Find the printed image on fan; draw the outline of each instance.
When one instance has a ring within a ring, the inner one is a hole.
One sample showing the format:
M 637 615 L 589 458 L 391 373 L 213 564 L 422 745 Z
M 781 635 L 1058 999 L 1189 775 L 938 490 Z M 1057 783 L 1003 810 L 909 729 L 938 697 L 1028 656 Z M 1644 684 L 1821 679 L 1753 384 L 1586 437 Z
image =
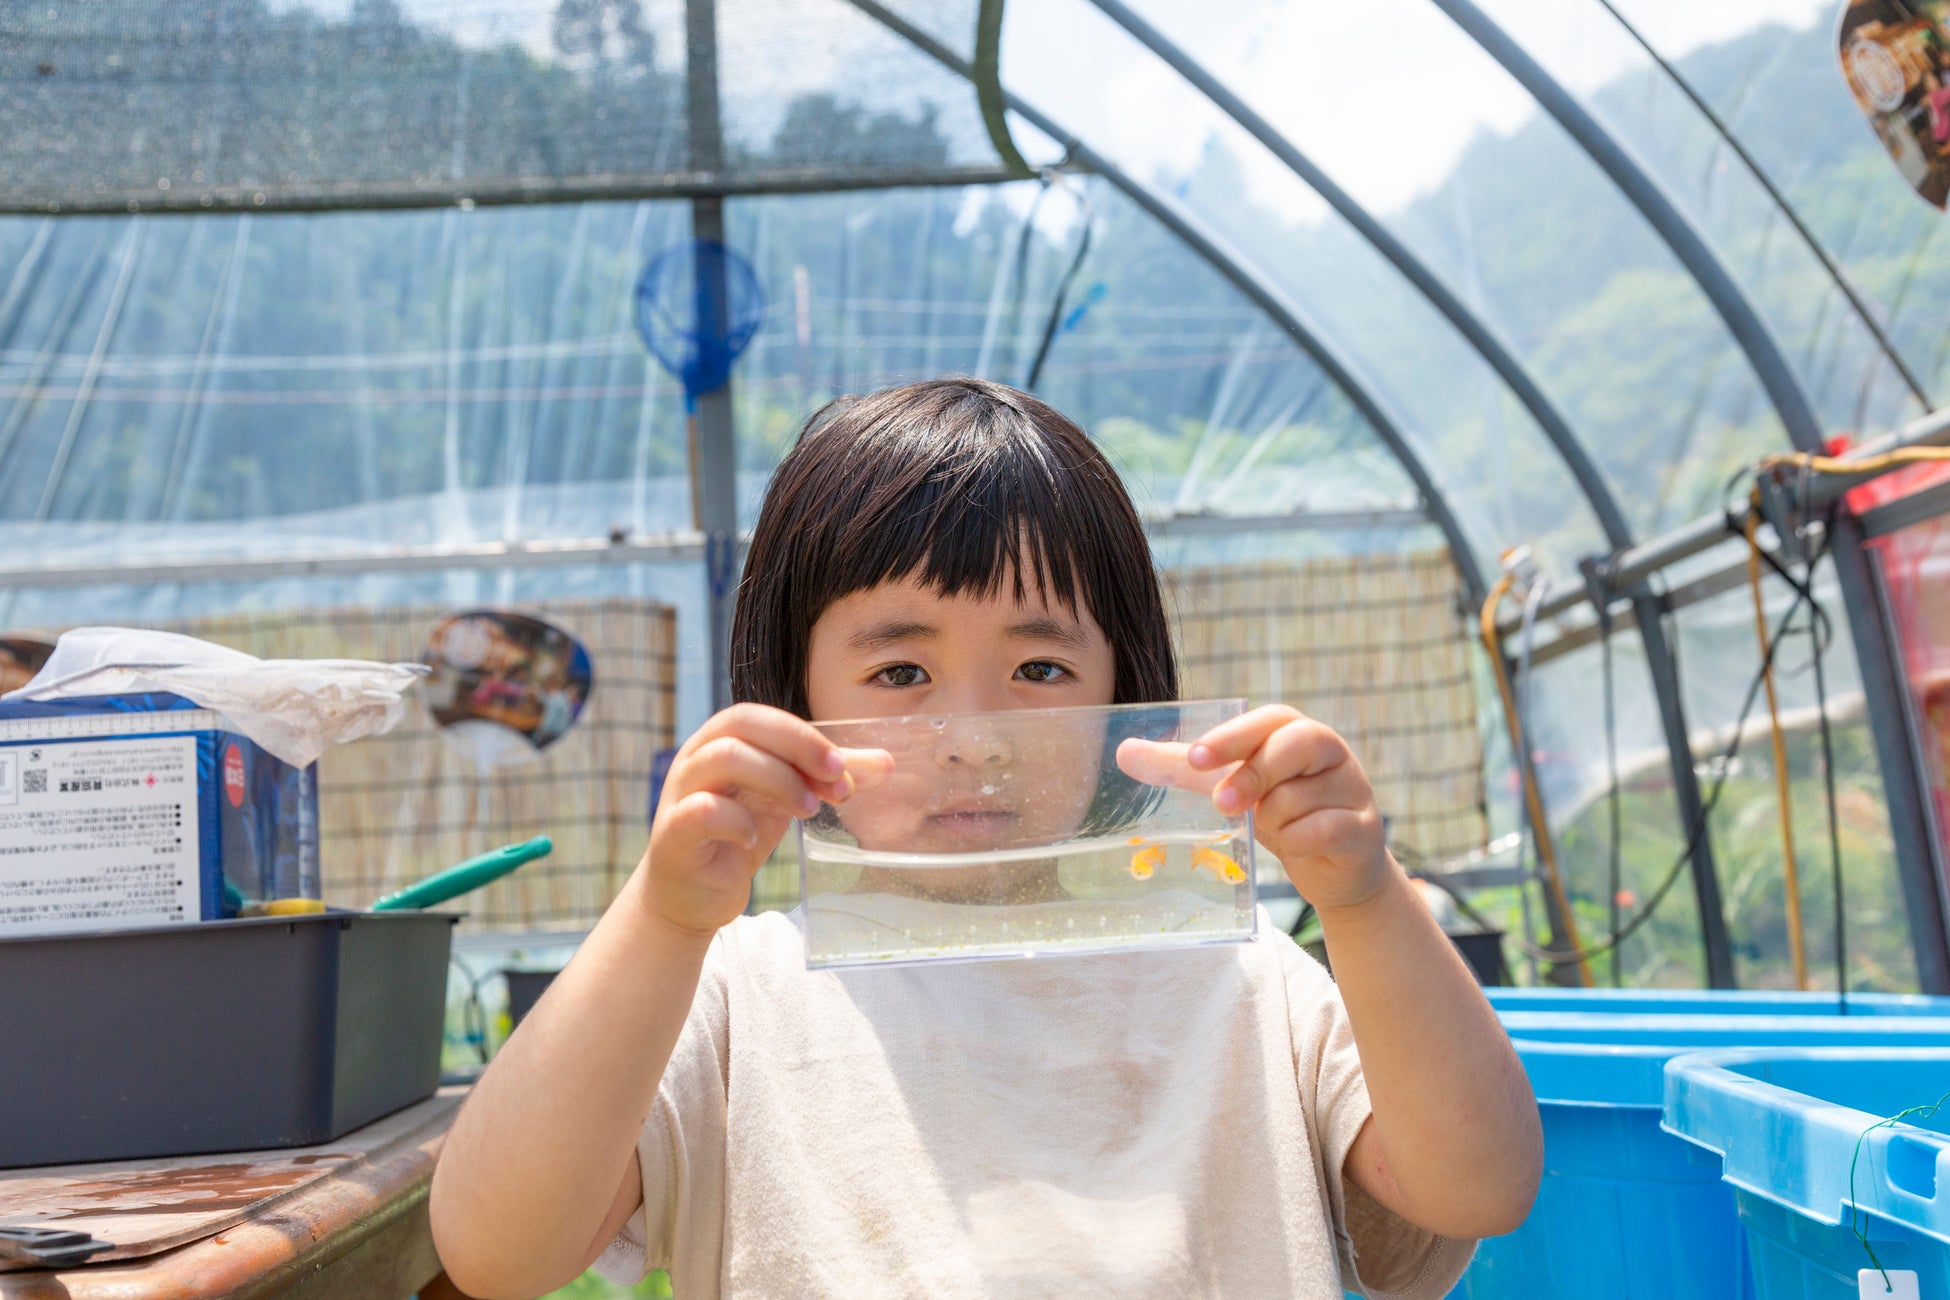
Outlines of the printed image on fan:
M 1898 170 L 1923 199 L 1942 209 L 1950 198 L 1950 3 L 1945 0 L 1853 0 L 1843 7 L 1837 28 L 1842 73 L 1859 107 Z
M 424 686 L 425 698 L 435 721 L 446 730 L 484 722 L 519 734 L 535 751 L 545 748 L 567 732 L 580 715 L 594 683 L 588 651 L 568 631 L 532 616 L 503 611 L 477 610 L 454 614 L 433 628 L 423 659 L 433 670 Z
M 23 637 L 0 637 L 0 693 L 10 692 L 28 684 L 46 662 L 54 648 L 52 644 L 41 640 Z

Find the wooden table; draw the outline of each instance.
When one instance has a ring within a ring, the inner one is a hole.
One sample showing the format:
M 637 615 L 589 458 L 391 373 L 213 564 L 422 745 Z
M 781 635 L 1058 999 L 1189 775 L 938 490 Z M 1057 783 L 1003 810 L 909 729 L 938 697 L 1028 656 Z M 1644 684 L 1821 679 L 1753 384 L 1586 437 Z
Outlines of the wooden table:
M 465 1090 L 455 1087 L 324 1146 L 276 1151 L 0 1171 L 0 1225 L 37 1225 L 84 1231 L 115 1246 L 84 1264 L 57 1270 L 29 1269 L 0 1259 L 0 1300 L 159 1300 L 163 1297 L 245 1297 L 268 1296 L 392 1298 L 457 1294 L 446 1284 L 432 1242 L 426 1204 L 433 1166 Z

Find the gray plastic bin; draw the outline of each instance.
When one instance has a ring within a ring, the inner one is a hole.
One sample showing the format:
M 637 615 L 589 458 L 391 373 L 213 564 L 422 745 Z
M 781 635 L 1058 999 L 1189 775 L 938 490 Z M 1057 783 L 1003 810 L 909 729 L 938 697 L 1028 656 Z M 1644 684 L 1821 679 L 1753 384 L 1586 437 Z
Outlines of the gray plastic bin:
M 0 1081 L 0 1168 L 310 1145 L 325 1142 L 429 1095 L 437 1088 L 452 914 L 328 912 L 320 915 L 230 920 L 111 932 L 0 939 L 0 994 L 9 1009 Z

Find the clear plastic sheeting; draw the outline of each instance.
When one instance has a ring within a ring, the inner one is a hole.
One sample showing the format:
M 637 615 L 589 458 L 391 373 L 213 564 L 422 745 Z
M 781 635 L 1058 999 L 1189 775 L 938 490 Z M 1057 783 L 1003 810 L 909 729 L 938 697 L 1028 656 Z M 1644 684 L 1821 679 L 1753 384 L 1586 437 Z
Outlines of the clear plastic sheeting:
M 173 533 L 193 547 L 215 522 L 299 516 L 273 543 L 230 528 L 214 531 L 220 546 L 261 555 L 287 546 L 448 542 L 688 527 L 680 394 L 646 354 L 631 320 L 631 286 L 646 257 L 690 236 L 687 205 L 647 203 L 416 213 L 0 221 L 0 246 L 18 260 L 0 322 L 0 509 L 12 554 L 34 554 L 38 538 L 71 562 L 113 558 L 87 546 L 84 520 L 118 525 L 92 533 L 123 553 L 174 553 Z M 571 521 L 546 488 L 594 481 L 632 484 L 599 515 Z
M 365 207 L 690 192 L 702 186 L 754 187 L 930 178 L 997 163 L 968 86 L 841 0 L 717 0 L 715 25 L 722 139 L 689 131 L 693 95 L 687 57 L 694 6 L 678 0 L 125 0 L 106 3 L 42 0 L 0 7 L 0 169 L 10 181 L 0 203 L 15 211 L 76 212 Z M 973 29 L 973 0 L 937 0 L 933 21 Z
M 1822 650 L 1822 675 L 1833 759 L 1836 831 L 1840 839 L 1842 914 L 1847 918 L 1839 950 L 1836 939 L 1836 891 L 1829 837 L 1830 809 L 1807 609 L 1803 606 L 1777 652 L 1775 680 L 1786 747 L 1788 782 L 1809 986 L 1837 988 L 1837 959 L 1845 963 L 1849 989 L 1914 990 L 1918 977 L 1873 736 L 1865 713 L 1861 677 L 1829 568 L 1825 567 L 1813 591 L 1831 622 Z M 1743 987 L 1789 988 L 1795 980 L 1786 907 L 1787 890 L 1770 722 L 1765 694 L 1758 695 L 1740 731 L 1738 753 L 1728 760 L 1740 708 L 1761 664 L 1751 594 L 1745 587 L 1681 612 L 1676 620 L 1694 757 L 1707 792 L 1724 776 L 1725 788 L 1710 820 L 1729 926 Z M 1794 597 L 1776 580 L 1764 586 L 1769 629 L 1778 628 Z
M 19 258 L 0 354 L 0 528 L 13 553 L 98 565 L 126 558 L 329 553 L 339 549 L 675 533 L 691 527 L 681 393 L 648 356 L 631 319 L 633 282 L 646 261 L 689 237 L 687 205 L 668 202 L 388 214 L 0 221 L 0 244 Z M 736 200 L 730 207 L 730 240 L 756 262 L 771 306 L 734 379 L 749 517 L 764 478 L 807 413 L 830 396 L 945 372 L 982 373 L 1022 384 L 1042 351 L 1041 389 L 1106 442 L 1153 513 L 1263 514 L 1419 505 L 1401 469 L 1319 371 L 1200 260 L 1097 182 L 1077 181 L 1044 195 L 1038 185 Z M 249 537 L 237 524 L 279 518 L 275 538 Z
M 1642 647 L 1635 636 L 1613 636 L 1609 729 L 1603 650 L 1596 644 L 1538 666 L 1515 679 L 1528 727 L 1527 740 L 1554 839 L 1555 851 L 1579 940 L 1587 950 L 1609 949 L 1613 919 L 1633 932 L 1612 951 L 1594 951 L 1588 964 L 1595 983 L 1641 986 L 1691 986 L 1702 982 L 1699 914 L 1691 875 L 1681 861 L 1684 845 L 1668 752 Z M 1492 891 L 1477 901 L 1511 932 L 1527 932 L 1537 948 L 1548 944 L 1542 863 L 1528 839 L 1520 858 L 1532 883 L 1521 900 L 1511 891 Z M 1522 826 L 1521 793 L 1500 711 L 1487 719 L 1493 830 L 1514 833 Z M 1616 758 L 1620 834 L 1615 856 L 1612 838 L 1613 751 Z M 1508 959 L 1545 971 L 1551 963 L 1514 949 Z M 1523 642 L 1513 637 L 1503 647 L 1515 661 L 1523 656 Z M 1653 898 L 1669 877 L 1672 881 L 1656 904 Z
M 1271 515 L 1419 506 L 1405 473 L 1345 398 L 1292 342 L 1198 257 L 1102 182 L 1078 177 L 1048 188 L 1037 182 L 982 189 L 738 200 L 728 207 L 732 244 L 749 251 L 773 295 L 773 309 L 743 361 L 735 384 L 744 466 L 769 472 L 806 413 L 830 397 L 948 373 L 970 373 L 1028 385 L 1081 423 L 1109 451 L 1146 515 Z M 740 503 L 747 521 L 757 514 L 755 493 Z
M 637 539 L 683 534 L 693 525 L 681 390 L 647 355 L 632 318 L 634 280 L 648 260 L 690 237 L 688 204 L 664 201 L 388 213 L 0 220 L 0 246 L 16 260 L 0 333 L 0 540 L 16 564 L 106 568 L 163 561 L 292 560 L 620 536 Z M 756 263 L 770 305 L 759 335 L 734 372 L 742 513 L 749 524 L 771 470 L 807 414 L 831 396 L 944 373 L 979 373 L 1022 384 L 1048 338 L 1039 389 L 1099 437 L 1152 517 L 1413 510 L 1420 504 L 1406 475 L 1336 388 L 1211 268 L 1099 181 L 1077 177 L 1045 192 L 1040 184 L 741 199 L 728 204 L 730 242 Z M 549 589 L 538 574 L 375 575 L 329 581 L 268 575 L 249 584 L 13 590 L 0 603 L 10 626 L 177 620 L 249 603 L 264 609 L 321 599 L 378 605 Z M 680 719 L 695 726 L 709 701 L 702 599 L 662 581 L 642 590 L 631 566 L 562 570 L 578 594 L 648 594 L 679 607 Z M 1394 549 L 1394 534 L 1382 526 L 1322 533 L 1326 551 Z
M 1793 218 L 1804 216 L 1768 194 L 1769 169 L 1747 165 L 1719 124 L 1711 102 L 1740 90 L 1730 56 L 1769 34 L 1748 32 L 1680 56 L 1668 73 L 1636 39 L 1629 6 L 1615 6 L 1622 19 L 1594 0 L 1544 6 L 1529 0 L 1498 0 L 1483 7 L 1562 83 L 1590 91 L 1582 101 L 1634 154 L 1706 237 L 1743 289 L 1763 312 L 1825 424 L 1836 429 L 1873 431 L 1891 427 L 1918 413 L 1920 402 L 1874 334 L 1887 309 L 1855 286 L 1845 269 L 1823 265 L 1827 249 L 1818 233 L 1797 231 Z M 1789 6 L 1776 23 L 1805 22 L 1803 39 L 1820 38 L 1828 44 L 1828 67 L 1794 73 L 1774 67 L 1750 71 L 1743 88 L 1760 91 L 1762 84 L 1791 76 L 1800 90 L 1841 120 L 1857 111 L 1833 57 L 1832 13 L 1825 7 L 1799 15 Z M 1615 247 L 1614 218 L 1596 222 L 1587 239 Z M 1647 265 L 1642 276 L 1672 274 Z M 1851 303 L 1843 286 L 1855 289 L 1860 303 Z M 1707 103 L 1704 112 L 1688 92 Z M 1865 127 L 1862 142 L 1875 145 Z
M 1142 92 L 1145 119 L 1172 124 L 1163 136 L 1103 122 L 1101 151 L 1134 175 L 1159 177 L 1165 187 L 1244 256 L 1251 270 L 1301 308 L 1331 343 L 1346 353 L 1380 400 L 1400 414 L 1404 429 L 1467 530 L 1486 538 L 1480 563 L 1493 569 L 1497 550 L 1514 539 L 1528 540 L 1559 575 L 1574 573 L 1577 556 L 1605 549 L 1605 538 L 1564 464 L 1508 388 L 1426 299 L 1259 143 L 1083 0 L 1055 0 L 1011 13 L 1023 32 L 1090 44 L 1109 66 L 1160 72 L 1137 81 L 1133 70 L 1114 87 L 1125 96 Z M 1041 84 L 1027 98 L 1074 132 L 1101 118 L 1107 88 L 1082 77 L 1060 84 Z M 1188 139 L 1195 147 L 1170 151 Z
M 1236 27 L 1206 23 L 1180 6 L 1154 0 L 1134 6 L 1350 194 L 1492 332 L 1529 372 L 1596 462 L 1632 530 L 1642 536 L 1682 523 L 1707 508 L 1727 469 L 1784 441 L 1778 422 L 1734 341 L 1693 279 L 1578 145 L 1549 118 L 1532 110 L 1507 134 L 1481 130 L 1470 136 L 1440 118 L 1452 108 L 1463 120 L 1528 98 L 1492 58 L 1423 0 L 1379 0 L 1362 8 L 1358 25 L 1386 37 L 1429 83 L 1362 95 L 1363 113 L 1326 113 L 1319 98 L 1291 88 L 1315 83 L 1360 93 L 1346 65 L 1350 15 L 1329 7 L 1260 6 L 1248 40 Z M 1361 261 L 1341 253 L 1349 234 L 1321 203 L 1274 185 L 1278 159 L 1212 134 L 1244 172 L 1242 188 L 1297 230 L 1286 241 L 1247 237 L 1243 244 L 1274 271 L 1288 266 L 1319 302 L 1364 301 L 1348 272 Z M 1445 394 L 1466 388 L 1473 366 L 1424 352 L 1416 384 Z M 1648 426 L 1641 395 L 1662 393 L 1666 417 Z
M 1838 5 L 1805 0 L 1782 6 L 1741 5 L 1710 25 L 1714 37 L 1702 42 L 1694 35 L 1701 24 L 1679 0 L 1614 0 L 1617 9 L 1683 76 L 1757 163 L 1855 286 L 1935 403 L 1950 386 L 1950 363 L 1941 305 L 1950 287 L 1950 233 L 1941 213 L 1917 197 L 1858 110 L 1839 69 L 1835 25 Z M 1739 165 L 1722 151 L 1700 158 L 1695 167 L 1712 169 L 1722 189 L 1733 189 Z M 1750 228 L 1740 242 L 1751 248 L 1790 244 L 1790 235 Z M 1674 145 L 1641 129 L 1639 150 L 1663 168 L 1660 153 Z M 1872 432 L 1879 428 L 1872 410 L 1842 426 Z M 1798 309 L 1812 314 L 1827 292 L 1817 289 Z M 1822 316 L 1835 321 L 1842 308 L 1830 303 Z M 1806 284 L 1805 268 L 1794 277 Z

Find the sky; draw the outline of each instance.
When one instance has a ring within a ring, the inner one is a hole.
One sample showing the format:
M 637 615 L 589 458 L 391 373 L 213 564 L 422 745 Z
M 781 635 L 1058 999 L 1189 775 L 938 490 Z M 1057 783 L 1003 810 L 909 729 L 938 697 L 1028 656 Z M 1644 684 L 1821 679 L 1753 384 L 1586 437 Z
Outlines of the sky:
M 1478 130 L 1508 134 L 1536 111 L 1529 97 L 1426 0 L 1131 0 L 1132 7 L 1221 78 L 1371 210 L 1389 213 L 1439 185 Z M 1194 166 L 1217 121 L 1177 76 L 1083 0 L 1020 0 L 1008 6 L 1002 67 L 1005 82 L 1085 139 L 1104 142 L 1113 159 L 1148 176 L 1181 175 Z M 1483 9 L 1573 89 L 1589 90 L 1641 64 L 1643 53 L 1593 0 L 1477 0 Z M 1840 0 L 1618 0 L 1618 8 L 1671 60 L 1771 21 L 1802 26 L 1838 9 Z M 1253 198 L 1300 220 L 1314 215 L 1316 201 L 1298 191 L 1277 162 L 1263 155 L 1246 159 Z

